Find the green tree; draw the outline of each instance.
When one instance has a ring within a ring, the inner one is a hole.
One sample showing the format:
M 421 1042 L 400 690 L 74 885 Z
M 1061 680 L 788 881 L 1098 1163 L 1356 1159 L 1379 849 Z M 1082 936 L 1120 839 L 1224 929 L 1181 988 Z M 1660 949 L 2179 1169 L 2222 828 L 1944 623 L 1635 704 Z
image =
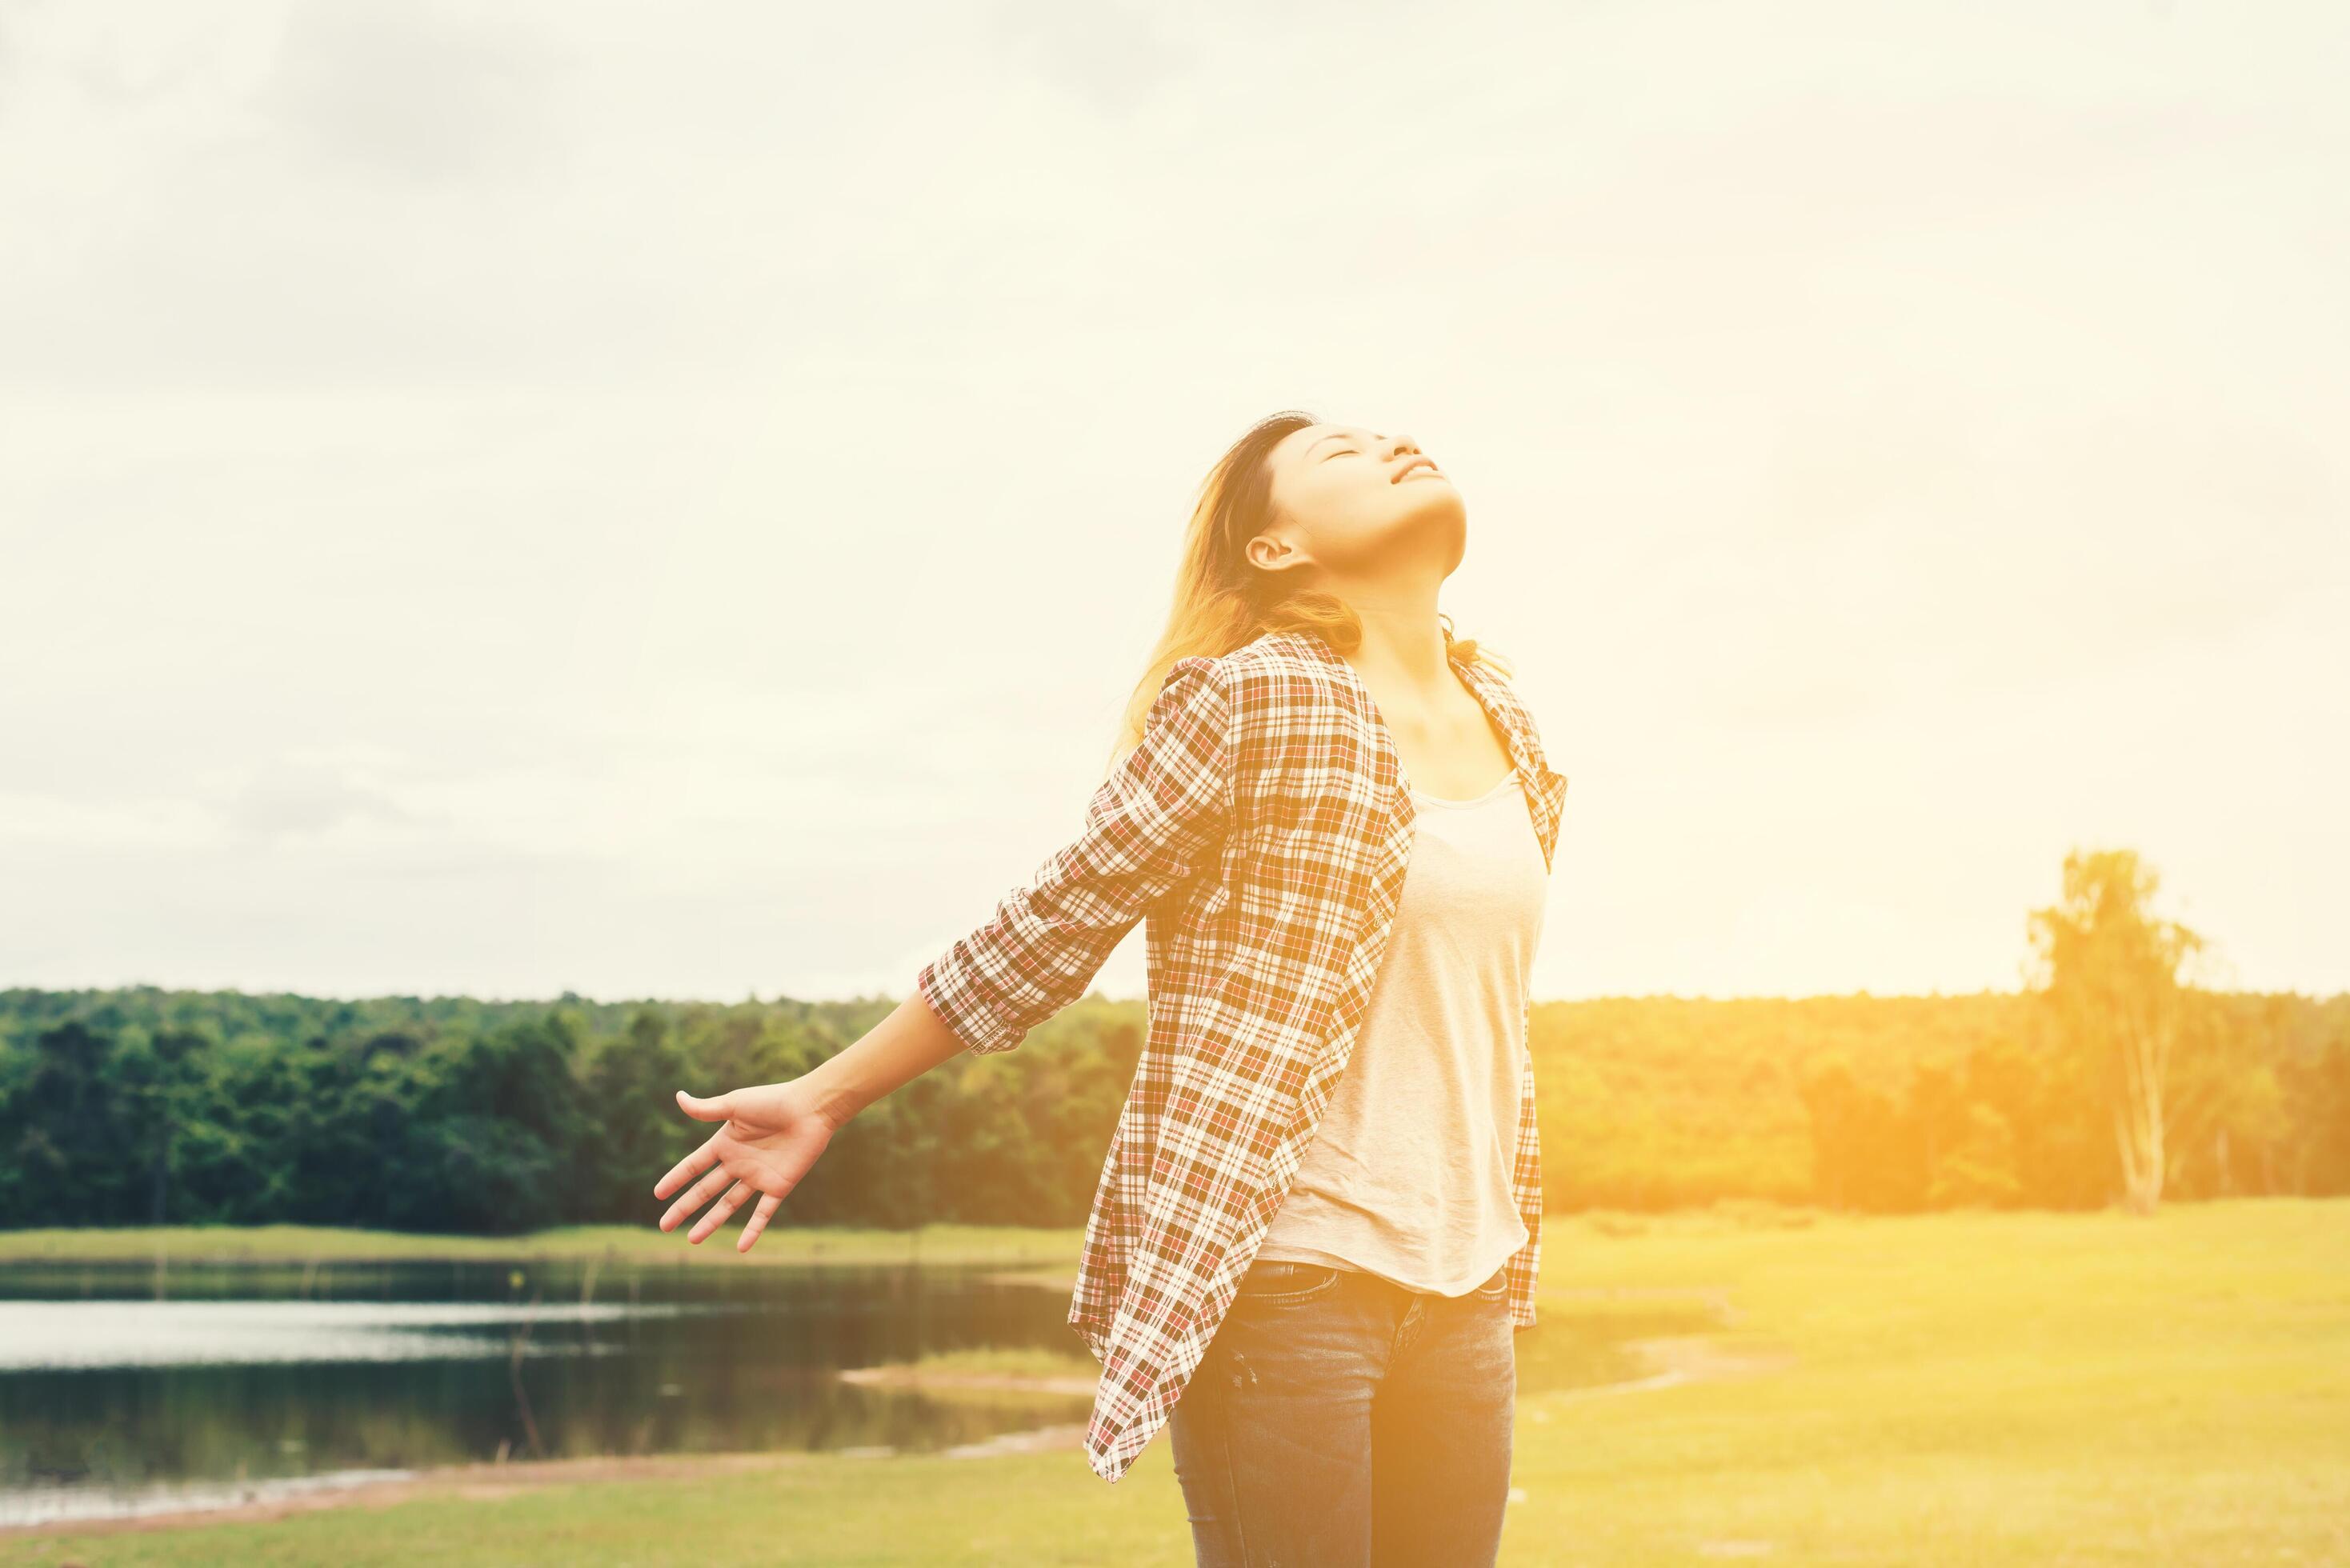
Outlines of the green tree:
M 2182 964 L 2207 945 L 2200 936 L 2150 911 L 2160 879 L 2132 850 L 2075 851 L 2064 859 L 2062 900 L 2028 916 L 2035 987 L 2053 1014 L 2060 1038 L 2092 1068 L 2118 1154 L 2124 1203 L 2134 1213 L 2151 1214 L 2159 1203 L 2165 1175 L 2167 1079 L 2182 1023 Z

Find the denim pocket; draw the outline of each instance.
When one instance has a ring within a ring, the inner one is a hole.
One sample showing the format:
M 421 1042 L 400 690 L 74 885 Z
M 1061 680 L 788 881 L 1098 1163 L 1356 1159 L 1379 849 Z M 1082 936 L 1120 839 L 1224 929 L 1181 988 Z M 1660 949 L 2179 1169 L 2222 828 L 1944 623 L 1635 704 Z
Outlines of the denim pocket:
M 1235 1303 L 1245 1303 L 1282 1305 L 1300 1303 L 1319 1297 L 1336 1286 L 1343 1272 L 1336 1267 L 1304 1262 L 1262 1259 L 1253 1262 L 1239 1282 Z
M 1506 1294 L 1508 1286 L 1508 1269 L 1506 1263 L 1483 1283 L 1477 1287 L 1473 1293 L 1478 1297 L 1488 1300 L 1499 1300 Z

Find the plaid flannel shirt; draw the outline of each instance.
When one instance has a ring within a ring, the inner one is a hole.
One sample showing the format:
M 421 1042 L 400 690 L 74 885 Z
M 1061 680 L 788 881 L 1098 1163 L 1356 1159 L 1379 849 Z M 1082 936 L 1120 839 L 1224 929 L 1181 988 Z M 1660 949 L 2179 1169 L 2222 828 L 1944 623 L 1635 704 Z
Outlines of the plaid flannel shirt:
M 1414 802 L 1386 723 L 1353 667 L 1315 633 L 1281 629 L 1221 657 L 1188 656 L 1170 668 L 1146 719 L 1144 738 L 1093 794 L 1082 832 L 916 977 L 925 1002 L 973 1054 L 1004 1051 L 1078 997 L 1135 922 L 1147 915 L 1148 1035 L 1093 1197 L 1069 1321 L 1103 1366 L 1085 1443 L 1091 1469 L 1114 1484 L 1164 1423 L 1222 1320 L 1349 1060 L 1388 941 L 1413 839 Z M 1508 740 L 1547 868 L 1552 866 L 1567 779 L 1548 766 L 1533 720 L 1500 671 L 1455 656 L 1451 665 Z M 1533 1063 L 1521 1016 L 1522 1090 L 1512 1189 L 1531 1240 L 1505 1265 L 1512 1324 L 1531 1327 L 1541 1244 L 1542 1189 Z

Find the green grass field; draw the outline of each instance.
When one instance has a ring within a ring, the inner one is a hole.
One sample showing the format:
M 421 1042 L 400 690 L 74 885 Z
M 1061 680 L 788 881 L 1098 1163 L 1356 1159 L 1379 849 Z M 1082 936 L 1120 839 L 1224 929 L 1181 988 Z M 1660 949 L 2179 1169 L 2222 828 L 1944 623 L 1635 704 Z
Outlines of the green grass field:
M 2350 1201 L 2246 1200 L 2168 1209 L 2158 1216 L 1960 1213 L 1866 1220 L 1764 1210 L 1635 1218 L 1553 1216 L 1546 1231 L 1543 1324 L 1520 1338 L 1522 1388 L 1506 1563 L 1631 1564 L 1750 1561 L 1860 1564 L 2350 1563 Z M 1103 1484 L 1073 1450 L 975 1459 L 785 1457 L 760 1469 L 700 1477 L 548 1486 L 155 1532 L 0 1537 L 0 1560 L 34 1563 L 670 1563 L 696 1561 L 837 1563 L 1190 1563 L 1188 1531 L 1162 1434 L 1118 1487 Z M 1596 1314 L 1693 1314 L 1709 1303 L 1714 1325 L 1679 1384 L 1597 1391 L 1551 1375 Z M 1055 1231 L 1027 1255 L 1073 1254 L 1069 1234 Z

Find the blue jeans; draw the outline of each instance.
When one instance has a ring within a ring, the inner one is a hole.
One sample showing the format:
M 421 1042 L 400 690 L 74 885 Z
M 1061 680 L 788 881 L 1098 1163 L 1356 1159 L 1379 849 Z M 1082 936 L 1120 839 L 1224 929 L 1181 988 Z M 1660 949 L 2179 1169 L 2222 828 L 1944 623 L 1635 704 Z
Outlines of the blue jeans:
M 1516 1368 L 1503 1270 L 1459 1298 L 1416 1293 L 1367 1272 L 1259 1258 L 1243 1275 L 1238 1294 L 1169 1417 L 1172 1459 L 1183 1491 L 1200 1568 L 1347 1568 L 1490 1564 L 1497 1558 L 1511 1475 Z

